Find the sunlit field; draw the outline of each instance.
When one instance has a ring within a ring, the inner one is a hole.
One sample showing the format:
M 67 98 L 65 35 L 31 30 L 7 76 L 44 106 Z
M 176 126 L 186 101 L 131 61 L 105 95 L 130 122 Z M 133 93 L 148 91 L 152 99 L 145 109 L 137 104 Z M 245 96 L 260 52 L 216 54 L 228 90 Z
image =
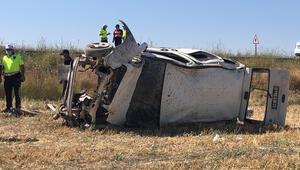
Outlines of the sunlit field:
M 45 108 L 46 101 L 25 100 L 24 108 L 40 112 L 37 116 L 26 116 L 16 117 L 5 114 L 0 114 L 0 168 L 8 169 L 17 168 L 110 168 L 178 168 L 182 169 L 191 168 L 257 168 L 276 169 L 289 168 L 296 169 L 300 168 L 300 104 L 290 104 L 287 116 L 287 127 L 281 127 L 273 126 L 267 127 L 262 127 L 252 124 L 239 125 L 234 122 L 223 122 L 208 124 L 200 124 L 189 126 L 172 127 L 157 129 L 130 129 L 114 127 L 108 127 L 104 129 L 96 130 L 82 130 L 78 128 L 70 128 L 63 126 L 61 119 L 54 121 L 52 118 L 53 113 Z M 254 112 L 259 112 L 263 106 L 253 106 Z M 4 103 L 2 100 L 0 106 L 3 107 Z M 57 105 L 58 102 L 51 102 Z
M 94 130 L 75 128 L 70 128 L 63 126 L 62 119 L 54 120 L 52 118 L 54 113 L 46 108 L 48 102 L 58 107 L 61 90 L 61 86 L 58 82 L 56 68 L 59 61 L 58 51 L 32 52 L 23 52 L 27 69 L 26 77 L 27 79 L 22 88 L 23 100 L 23 108 L 37 112 L 35 116 L 24 116 L 16 117 L 0 112 L 0 169 L 15 169 L 24 168 L 28 169 L 63 168 L 71 169 L 76 168 L 96 169 L 103 168 L 112 168 L 164 169 L 197 169 L 203 168 L 212 169 L 238 169 L 242 168 L 249 169 L 300 169 L 300 91 L 300 76 L 299 61 L 295 59 L 278 59 L 275 55 L 262 58 L 246 58 L 246 56 L 232 56 L 247 66 L 287 68 L 290 72 L 291 76 L 288 113 L 285 127 L 273 126 L 262 126 L 245 122 L 244 124 L 231 121 L 203 124 L 195 124 L 188 126 L 175 126 L 156 129 L 132 129 L 117 127 L 107 127 L 102 129 Z M 251 107 L 254 118 L 265 110 L 259 93 L 251 98 Z M 91 87 L 93 78 L 80 77 L 79 81 L 80 87 Z M 3 99 L 0 102 L 1 110 L 5 108 L 5 103 Z M 1 97 L 3 98 L 3 90 L 1 85 Z M 74 52 L 73 56 L 79 55 Z

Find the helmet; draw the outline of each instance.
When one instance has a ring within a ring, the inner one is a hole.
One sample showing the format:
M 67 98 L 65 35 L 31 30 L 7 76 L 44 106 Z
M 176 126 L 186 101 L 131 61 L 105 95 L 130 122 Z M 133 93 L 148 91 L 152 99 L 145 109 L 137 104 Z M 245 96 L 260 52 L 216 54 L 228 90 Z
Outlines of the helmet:
M 13 45 L 9 44 L 7 45 L 5 45 L 5 50 L 14 50 L 14 49 Z

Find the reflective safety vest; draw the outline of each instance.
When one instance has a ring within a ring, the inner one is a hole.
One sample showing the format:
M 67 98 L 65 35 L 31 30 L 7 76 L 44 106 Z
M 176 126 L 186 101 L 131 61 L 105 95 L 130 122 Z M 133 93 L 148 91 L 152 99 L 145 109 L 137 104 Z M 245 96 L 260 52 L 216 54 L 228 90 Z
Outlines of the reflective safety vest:
M 101 39 L 107 40 L 108 39 L 108 35 L 107 31 L 102 28 L 101 28 L 99 36 L 101 37 Z
M 3 67 L 4 75 L 10 75 L 18 73 L 21 71 L 21 67 L 19 66 L 24 65 L 24 62 L 21 55 L 19 54 L 14 54 L 10 56 L 6 55 L 2 58 L 0 65 Z
M 123 30 L 123 32 L 122 39 L 125 40 L 126 36 L 126 30 Z
M 114 37 L 117 38 L 122 38 L 122 33 L 123 35 L 122 31 L 123 32 L 121 29 L 117 30 L 117 28 L 114 32 Z

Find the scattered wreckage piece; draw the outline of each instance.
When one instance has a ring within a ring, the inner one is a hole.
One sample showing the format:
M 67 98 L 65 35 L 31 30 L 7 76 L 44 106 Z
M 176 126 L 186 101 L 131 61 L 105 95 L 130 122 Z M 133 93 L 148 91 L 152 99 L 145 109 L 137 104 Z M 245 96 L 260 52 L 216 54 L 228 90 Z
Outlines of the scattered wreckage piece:
M 242 64 L 234 60 L 223 58 L 205 51 L 189 49 L 155 48 L 148 48 L 146 43 L 139 45 L 135 40 L 130 30 L 125 23 L 121 21 L 127 33 L 125 41 L 120 45 L 114 48 L 109 43 L 94 43 L 87 46 L 83 55 L 76 58 L 68 76 L 67 92 L 58 113 L 64 118 L 68 125 L 73 126 L 89 124 L 96 125 L 112 124 L 113 125 L 141 127 L 154 127 L 167 126 L 168 124 L 179 123 L 212 122 L 226 120 L 233 120 L 238 118 L 242 121 L 247 120 L 246 115 L 248 111 L 249 100 L 253 85 L 252 79 L 253 73 L 260 72 L 267 73 L 268 77 L 267 99 L 265 117 L 263 122 L 265 125 L 272 124 L 284 125 L 288 101 L 289 74 L 287 70 L 267 68 L 247 68 Z M 95 94 L 91 96 L 85 92 L 74 93 L 74 86 L 79 66 L 88 66 L 98 77 L 98 84 L 95 88 Z
M 57 112 L 57 110 L 52 104 L 48 104 L 45 106 L 53 112 Z
M 39 114 L 41 114 L 41 112 L 39 111 L 32 111 L 25 109 L 16 109 L 14 108 L 10 111 L 12 112 L 7 112 L 8 116 L 27 116 L 31 117 L 35 116 Z
M 37 111 L 32 111 L 25 109 L 20 109 L 20 114 L 26 116 L 35 116 L 42 113 L 43 112 Z

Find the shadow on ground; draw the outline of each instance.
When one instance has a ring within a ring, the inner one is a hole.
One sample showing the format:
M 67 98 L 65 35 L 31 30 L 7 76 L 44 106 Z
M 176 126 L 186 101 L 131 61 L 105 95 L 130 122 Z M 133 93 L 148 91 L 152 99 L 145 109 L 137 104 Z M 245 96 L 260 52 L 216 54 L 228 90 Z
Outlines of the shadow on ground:
M 35 142 L 39 141 L 38 139 L 34 138 L 23 138 L 16 136 L 3 136 L 5 137 L 0 136 L 0 142 L 9 143 L 20 142 L 24 143 L 31 142 Z
M 143 136 L 155 136 L 162 137 L 171 136 L 169 137 L 175 136 L 179 136 L 188 134 L 190 135 L 209 134 L 213 133 L 226 134 L 247 135 L 252 134 L 263 134 L 267 132 L 278 132 L 286 130 L 299 130 L 300 127 L 291 127 L 287 126 L 283 127 L 278 125 L 263 126 L 261 122 L 253 122 L 247 121 L 242 124 L 239 124 L 235 121 L 219 121 L 221 122 L 207 123 L 181 124 L 175 124 L 159 128 L 142 128 L 124 127 L 120 127 L 109 125 L 97 126 L 94 130 L 109 131 L 113 131 L 117 133 L 126 132 L 134 133 Z

